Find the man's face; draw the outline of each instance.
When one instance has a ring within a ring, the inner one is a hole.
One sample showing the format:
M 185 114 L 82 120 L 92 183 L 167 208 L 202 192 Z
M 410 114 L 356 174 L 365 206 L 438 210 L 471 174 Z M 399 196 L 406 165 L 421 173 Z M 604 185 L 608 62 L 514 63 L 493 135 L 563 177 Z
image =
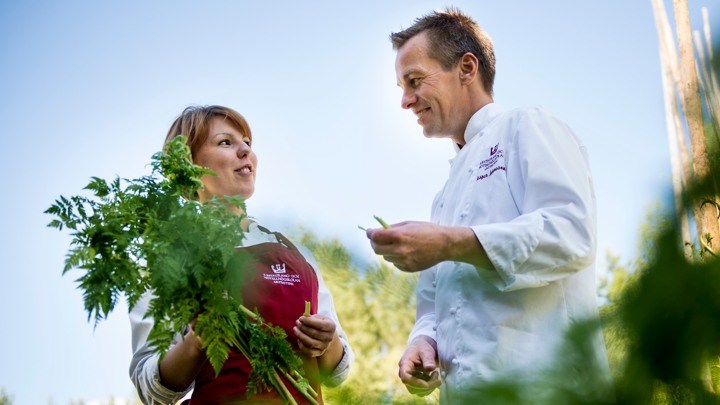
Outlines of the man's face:
M 428 55 L 429 41 L 426 32 L 422 32 L 406 42 L 397 52 L 395 67 L 399 87 L 403 90 L 401 104 L 402 108 L 412 110 L 418 118 L 418 122 L 423 128 L 423 132 L 426 137 L 451 137 L 457 143 L 464 144 L 464 133 L 468 117 L 463 116 L 464 106 L 463 89 L 460 78 L 461 71 L 457 65 L 448 71 L 443 70 L 441 63 Z

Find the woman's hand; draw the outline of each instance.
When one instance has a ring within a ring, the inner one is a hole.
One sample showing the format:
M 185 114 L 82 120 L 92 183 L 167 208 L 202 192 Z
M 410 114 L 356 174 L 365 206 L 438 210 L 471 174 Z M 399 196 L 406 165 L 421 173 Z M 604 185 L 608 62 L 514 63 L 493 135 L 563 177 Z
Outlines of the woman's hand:
M 294 332 L 297 336 L 299 349 L 305 354 L 311 357 L 317 358 L 319 370 L 322 378 L 331 375 L 344 356 L 344 350 L 343 345 L 338 335 L 334 321 L 327 317 L 322 315 L 315 314 L 311 316 L 303 316 L 298 319 L 294 328 Z
M 197 317 L 191 321 L 187 332 L 182 340 L 170 348 L 166 354 L 159 363 L 159 368 L 160 380 L 164 386 L 174 391 L 183 391 L 192 383 L 204 365 L 207 359 L 202 343 L 199 337 L 195 334 L 194 329 L 197 319 Z
M 197 322 L 197 318 L 194 318 L 188 325 L 188 332 L 184 336 L 184 338 L 194 345 L 195 348 L 200 352 L 204 352 L 203 343 L 199 336 L 195 334 L 195 325 Z
M 337 339 L 335 323 L 328 317 L 316 314 L 311 316 L 303 316 L 296 320 L 296 324 L 294 331 L 298 339 L 298 346 L 302 352 L 311 357 L 318 357 L 324 354 L 334 339 Z

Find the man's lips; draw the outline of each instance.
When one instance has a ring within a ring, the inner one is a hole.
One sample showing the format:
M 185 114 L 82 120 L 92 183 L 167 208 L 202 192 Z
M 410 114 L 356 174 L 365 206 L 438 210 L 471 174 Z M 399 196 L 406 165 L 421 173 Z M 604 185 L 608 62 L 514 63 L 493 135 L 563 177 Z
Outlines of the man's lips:
M 419 109 L 414 111 L 415 115 L 419 118 L 421 118 L 426 112 L 430 110 L 429 106 L 428 108 Z

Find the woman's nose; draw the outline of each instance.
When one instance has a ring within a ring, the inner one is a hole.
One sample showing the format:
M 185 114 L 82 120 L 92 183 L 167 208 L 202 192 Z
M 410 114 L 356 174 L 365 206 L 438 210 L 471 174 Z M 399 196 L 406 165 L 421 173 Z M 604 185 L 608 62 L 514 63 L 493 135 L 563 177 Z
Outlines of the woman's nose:
M 250 152 L 251 150 L 250 146 L 246 143 L 241 141 L 237 149 L 237 153 L 238 157 L 243 158 L 247 156 Z

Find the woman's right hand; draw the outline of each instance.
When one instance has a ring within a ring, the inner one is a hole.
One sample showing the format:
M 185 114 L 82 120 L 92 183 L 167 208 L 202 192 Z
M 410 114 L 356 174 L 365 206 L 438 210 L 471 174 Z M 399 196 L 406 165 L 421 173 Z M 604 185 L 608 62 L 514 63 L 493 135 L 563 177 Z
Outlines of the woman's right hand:
M 195 334 L 195 325 L 197 322 L 197 318 L 194 318 L 188 325 L 188 332 L 184 336 L 184 338 L 192 343 L 199 352 L 204 352 L 203 343 L 199 336 Z
M 159 364 L 160 380 L 165 387 L 174 391 L 183 391 L 193 382 L 207 360 L 201 339 L 194 333 L 194 329 L 197 319 L 195 319 L 189 323 L 188 330 L 181 341 L 170 348 Z

